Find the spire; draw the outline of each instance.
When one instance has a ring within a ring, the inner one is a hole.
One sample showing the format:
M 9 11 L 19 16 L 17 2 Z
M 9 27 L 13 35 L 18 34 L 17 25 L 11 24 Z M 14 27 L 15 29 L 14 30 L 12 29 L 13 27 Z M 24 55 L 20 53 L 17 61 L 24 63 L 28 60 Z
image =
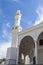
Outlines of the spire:
M 12 30 L 17 30 L 18 32 L 22 31 L 22 27 L 20 25 L 21 15 L 20 10 L 17 10 L 15 16 L 15 24 L 12 28 Z
M 20 28 L 20 24 L 21 16 L 20 10 L 17 10 L 15 17 L 15 26 L 19 26 Z

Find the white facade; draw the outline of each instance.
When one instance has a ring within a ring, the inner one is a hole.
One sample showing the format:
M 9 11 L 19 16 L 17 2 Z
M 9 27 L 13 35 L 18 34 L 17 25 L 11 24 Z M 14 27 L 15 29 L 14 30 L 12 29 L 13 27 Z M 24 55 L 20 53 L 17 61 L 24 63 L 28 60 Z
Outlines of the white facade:
M 41 40 L 43 40 L 43 22 L 37 25 L 27 29 L 23 31 L 21 27 L 20 26 L 21 15 L 20 10 L 18 10 L 15 17 L 16 17 L 15 22 L 15 24 L 12 28 L 12 41 L 11 48 L 8 48 L 7 55 L 7 60 L 8 60 L 7 64 L 16 64 L 14 63 L 18 64 L 19 62 L 19 64 L 24 63 L 24 65 L 26 61 L 24 60 L 26 60 L 26 56 L 29 55 L 29 60 L 30 58 L 29 64 L 35 64 L 33 63 L 39 64 L 43 64 L 43 45 L 40 45 L 39 42 Z M 24 54 L 24 59 L 21 59 L 22 53 Z M 15 60 L 15 62 L 13 61 L 11 60 Z

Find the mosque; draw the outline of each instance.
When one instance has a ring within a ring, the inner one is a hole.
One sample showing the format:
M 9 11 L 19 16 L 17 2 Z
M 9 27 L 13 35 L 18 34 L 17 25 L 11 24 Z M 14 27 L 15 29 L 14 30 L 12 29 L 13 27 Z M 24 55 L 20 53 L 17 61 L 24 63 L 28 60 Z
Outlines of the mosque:
M 7 52 L 6 61 L 7 59 L 6 64 L 43 64 L 43 22 L 42 22 L 39 24 L 29 28 L 25 30 L 22 30 L 22 27 L 20 26 L 20 22 L 22 14 L 21 14 L 20 10 L 17 10 L 16 14 L 15 15 L 15 25 L 13 25 L 12 30 L 12 40 L 11 47 L 7 49 Z

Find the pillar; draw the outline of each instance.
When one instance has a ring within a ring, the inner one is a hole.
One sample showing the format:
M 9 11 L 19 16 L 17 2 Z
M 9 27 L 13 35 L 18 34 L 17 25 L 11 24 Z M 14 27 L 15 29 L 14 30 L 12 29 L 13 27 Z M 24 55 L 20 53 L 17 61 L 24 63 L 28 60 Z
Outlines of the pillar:
M 30 59 L 29 55 L 26 55 L 25 60 L 25 64 L 30 64 Z
M 25 63 L 25 54 L 24 56 L 24 65 Z
M 38 64 L 38 53 L 37 42 L 35 40 L 35 52 L 36 64 Z

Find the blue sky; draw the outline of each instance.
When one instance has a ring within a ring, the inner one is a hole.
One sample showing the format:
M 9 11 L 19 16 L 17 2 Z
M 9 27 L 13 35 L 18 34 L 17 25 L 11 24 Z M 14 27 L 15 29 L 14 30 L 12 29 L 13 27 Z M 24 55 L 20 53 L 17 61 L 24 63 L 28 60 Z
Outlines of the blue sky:
M 15 22 L 14 17 L 17 10 L 20 9 L 22 14 L 21 23 L 22 28 L 25 29 L 34 25 L 36 25 L 42 22 L 43 20 L 43 0 L 0 0 L 0 57 L 5 57 L 6 55 L 6 51 L 8 46 L 9 48 L 11 44 L 11 29 Z

